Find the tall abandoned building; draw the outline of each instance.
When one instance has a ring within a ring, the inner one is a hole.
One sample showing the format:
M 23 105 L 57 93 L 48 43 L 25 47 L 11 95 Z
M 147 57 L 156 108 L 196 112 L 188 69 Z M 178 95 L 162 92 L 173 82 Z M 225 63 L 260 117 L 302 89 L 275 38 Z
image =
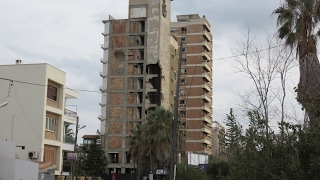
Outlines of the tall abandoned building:
M 149 111 L 154 109 L 158 106 L 162 106 L 167 109 L 172 109 L 174 105 L 174 101 L 176 82 L 175 77 L 177 69 L 177 52 L 178 46 L 176 40 L 170 36 L 170 16 L 171 0 L 129 0 L 129 15 L 128 19 L 114 19 L 111 15 L 108 20 L 103 21 L 105 28 L 103 34 L 104 38 L 103 51 L 103 57 L 101 61 L 103 65 L 103 72 L 100 74 L 103 80 L 102 85 L 100 89 L 102 93 L 101 105 L 101 114 L 99 118 L 101 121 L 101 142 L 105 149 L 109 160 L 109 171 L 116 171 L 116 173 L 129 173 L 134 166 L 129 153 L 129 136 L 136 123 L 143 121 L 146 117 Z
M 177 39 L 179 45 L 182 40 L 183 42 L 183 47 L 179 47 L 183 50 L 181 73 L 179 105 L 180 121 L 185 121 L 185 126 L 179 129 L 186 134 L 185 147 L 184 152 L 197 152 L 209 154 L 212 154 L 212 105 L 212 38 L 210 31 L 211 28 L 209 23 L 205 17 L 201 18 L 198 14 L 192 14 L 188 15 L 177 15 L 177 22 L 171 22 L 171 32 Z

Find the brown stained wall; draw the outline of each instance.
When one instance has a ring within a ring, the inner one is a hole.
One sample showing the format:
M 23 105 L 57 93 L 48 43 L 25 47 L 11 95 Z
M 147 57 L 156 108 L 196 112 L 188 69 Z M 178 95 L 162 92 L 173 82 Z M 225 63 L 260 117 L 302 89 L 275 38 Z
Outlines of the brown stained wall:
M 201 45 L 196 45 L 192 46 L 188 46 L 186 47 L 187 51 L 186 50 L 187 54 L 198 54 L 205 51 Z
M 124 78 L 110 78 L 110 89 L 113 90 L 123 90 L 124 88 Z
M 108 141 L 108 145 L 109 149 L 120 149 L 122 146 L 122 137 L 114 136 L 109 136 L 108 139 L 109 137 Z M 119 157 L 121 157 L 120 155 L 119 153 Z
M 130 137 L 126 137 L 125 140 L 125 146 L 126 148 L 130 148 Z
M 121 22 L 121 21 L 119 22 L 113 21 L 113 34 L 122 34 L 126 32 L 126 22 Z
M 132 33 L 136 33 L 140 32 L 140 24 L 142 24 L 138 21 L 132 21 L 134 22 L 130 22 L 129 27 L 129 32 Z
M 132 131 L 133 130 L 134 130 L 136 126 L 135 122 L 127 122 L 126 125 L 126 134 L 133 134 L 131 133 Z
M 204 138 L 202 134 L 202 132 L 196 131 L 186 131 L 187 139 L 188 140 L 199 140 Z M 195 129 L 194 127 L 193 129 Z
M 137 109 L 133 107 L 128 107 L 127 110 L 127 118 L 130 119 L 135 119 L 137 116 Z
M 203 58 L 200 56 L 189 56 L 185 59 L 187 59 L 187 64 L 198 64 L 196 63 L 202 64 L 200 63 L 204 62 Z
M 137 66 L 133 64 L 129 64 L 128 67 L 128 75 L 137 75 L 138 73 L 138 67 Z
M 202 145 L 202 143 L 191 142 L 187 142 L 186 145 L 186 149 L 190 151 L 199 151 L 203 150 Z
M 122 132 L 122 122 L 109 122 L 109 134 L 121 134 Z
M 202 106 L 203 103 L 201 98 L 189 98 L 187 101 L 187 106 L 190 107 L 198 107 Z
M 199 25 L 189 25 L 187 28 L 187 32 L 190 33 L 198 33 L 203 31 L 204 30 L 203 25 L 199 24 L 201 25 L 197 24 Z
M 113 50 L 111 56 L 111 62 L 121 62 L 125 61 L 125 56 L 126 58 L 125 54 L 125 51 L 123 50 Z
M 187 123 L 187 129 L 201 129 L 203 126 L 203 122 L 200 120 L 188 120 Z
M 136 87 L 136 78 L 128 78 L 128 87 L 126 87 L 130 90 L 134 90 Z
M 136 104 L 137 102 L 137 94 L 135 93 L 131 93 L 133 94 L 128 94 L 127 97 L 127 103 L 130 104 Z
M 119 119 L 123 118 L 123 108 L 119 107 L 110 107 L 110 113 L 109 115 L 110 119 Z
M 113 36 L 112 38 L 111 36 L 112 42 L 112 44 L 111 42 L 113 48 L 118 48 L 125 47 L 126 45 L 126 36 Z
M 186 91 L 186 95 L 191 96 L 200 96 L 202 92 L 202 91 L 197 88 L 188 88 Z M 192 82 L 193 85 L 196 83 Z M 188 100 L 189 102 L 189 99 Z
M 128 61 L 135 61 L 139 60 L 139 51 L 137 50 L 129 50 L 128 53 Z
M 191 85 L 198 85 L 203 84 L 203 78 L 201 77 L 193 77 L 193 80 L 191 76 L 189 79 L 189 76 L 186 80 L 186 87 L 190 86 Z
M 140 40 L 139 36 L 129 36 L 128 39 L 129 47 L 135 47 L 139 46 Z
M 122 64 L 110 64 L 110 74 L 111 76 L 124 75 L 124 65 Z
M 123 104 L 124 102 L 123 94 L 110 94 L 110 104 L 113 105 L 119 104 Z
M 200 116 L 202 111 L 203 110 L 188 110 L 187 113 L 187 118 L 197 118 L 202 117 Z M 205 115 L 201 115 L 203 116 Z
M 195 43 L 202 43 L 204 40 L 202 36 L 203 35 L 190 35 L 186 37 L 186 41 L 188 44 Z
M 184 68 L 188 71 L 186 72 L 190 72 L 187 74 L 202 74 L 203 70 L 204 71 L 202 67 L 203 66 L 188 66 Z M 198 62 L 198 65 L 202 63 L 203 62 Z

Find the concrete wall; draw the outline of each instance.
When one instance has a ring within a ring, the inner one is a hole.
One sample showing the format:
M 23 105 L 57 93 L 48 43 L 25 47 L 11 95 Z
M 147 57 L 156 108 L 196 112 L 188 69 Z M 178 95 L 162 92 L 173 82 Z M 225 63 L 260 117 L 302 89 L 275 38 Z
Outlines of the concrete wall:
M 0 109 L 1 118 L 0 135 L 0 141 L 12 140 L 18 145 L 25 146 L 25 150 L 17 149 L 18 158 L 25 160 L 29 160 L 28 155 L 28 151 L 35 151 L 39 153 L 38 160 L 42 161 L 41 154 L 43 146 L 41 141 L 44 137 L 44 126 L 46 94 L 46 87 L 41 85 L 45 85 L 46 73 L 46 64 L 32 65 L 19 65 L 0 65 L 0 77 L 11 79 L 18 81 L 32 83 L 40 85 L 34 85 L 16 82 L 15 81 L 11 87 L 9 81 L 4 80 L 0 80 L 0 99 L 7 98 L 8 105 Z
M 36 163 L 25 161 L 19 159 L 15 159 L 15 153 L 17 148 L 16 147 L 15 143 L 11 141 L 3 141 L 5 142 L 0 142 L 0 180 L 36 180 L 38 176 L 38 164 Z

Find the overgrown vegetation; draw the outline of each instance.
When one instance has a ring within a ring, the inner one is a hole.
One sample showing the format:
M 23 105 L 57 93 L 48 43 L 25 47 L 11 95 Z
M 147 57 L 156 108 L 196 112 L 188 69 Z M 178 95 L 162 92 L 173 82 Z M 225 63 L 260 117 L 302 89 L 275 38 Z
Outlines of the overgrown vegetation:
M 102 149 L 98 139 L 93 139 L 91 143 L 92 144 L 84 145 L 79 148 L 78 159 L 76 162 L 76 170 L 75 174 L 77 175 L 88 176 L 94 176 L 94 177 L 98 176 L 102 176 L 102 175 L 107 173 L 107 159 L 104 150 Z
M 281 180 L 290 179 L 298 179 L 303 180 L 320 179 L 320 175 L 319 171 L 320 165 L 320 129 L 318 125 L 311 126 L 307 129 L 303 129 L 301 125 L 297 124 L 292 124 L 285 122 L 280 122 L 278 130 L 267 134 L 266 125 L 257 111 L 248 111 L 247 116 L 250 123 L 248 128 L 245 130 L 238 126 L 238 121 L 233 114 L 232 109 L 227 116 L 227 131 L 226 136 L 228 156 L 224 159 L 223 158 L 212 161 L 207 168 L 207 172 L 211 179 L 269 179 L 277 179 Z

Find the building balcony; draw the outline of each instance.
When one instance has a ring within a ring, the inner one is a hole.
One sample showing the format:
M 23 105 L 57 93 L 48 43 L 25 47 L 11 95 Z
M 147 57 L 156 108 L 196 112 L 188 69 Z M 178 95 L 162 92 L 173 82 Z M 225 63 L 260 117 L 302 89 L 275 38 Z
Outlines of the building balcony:
M 203 40 L 202 45 L 205 49 L 206 51 L 211 52 L 212 48 L 212 45 L 206 41 L 204 41 Z
M 212 38 L 212 36 L 209 32 L 204 29 L 203 30 L 202 34 L 205 39 L 210 42 L 211 42 Z
M 201 54 L 204 60 L 211 60 L 211 57 L 210 57 L 208 52 L 205 51 L 204 50 Z
M 203 103 L 203 107 L 202 105 L 203 110 L 207 111 L 207 112 L 211 113 L 212 109 L 211 104 L 209 103 Z
M 67 109 L 65 109 L 64 115 L 65 113 L 65 117 L 64 121 L 69 123 L 72 124 L 76 124 L 77 118 L 77 113 Z
M 63 137 L 62 150 L 71 151 L 75 150 L 74 149 L 74 145 L 75 139 L 73 137 L 67 136 L 65 136 Z
M 211 82 L 211 78 L 212 78 L 210 74 L 211 73 L 205 72 L 203 72 L 202 75 L 203 78 L 207 79 L 207 81 Z
M 204 22 L 203 26 L 206 30 L 210 32 L 211 26 L 207 19 L 205 18 L 203 18 Z
M 211 135 L 212 133 L 211 128 L 207 126 L 203 126 L 205 127 L 201 128 L 202 131 L 206 133 Z
M 211 92 L 211 84 L 208 82 L 204 82 L 206 83 L 202 84 L 202 88 L 208 90 L 206 91 Z
M 205 115 L 203 118 L 202 116 L 202 120 L 207 123 L 211 124 L 212 122 L 212 117 L 209 115 Z
M 205 144 L 211 145 L 212 143 L 212 141 L 204 138 L 200 140 L 202 141 L 201 142 Z
M 210 62 L 207 61 L 209 60 L 206 61 L 203 63 L 202 64 L 206 71 L 211 72 L 212 71 L 212 67 Z
M 207 92 L 208 93 L 202 93 L 202 99 L 204 99 L 209 102 L 211 102 L 212 101 L 211 97 L 211 93 Z

